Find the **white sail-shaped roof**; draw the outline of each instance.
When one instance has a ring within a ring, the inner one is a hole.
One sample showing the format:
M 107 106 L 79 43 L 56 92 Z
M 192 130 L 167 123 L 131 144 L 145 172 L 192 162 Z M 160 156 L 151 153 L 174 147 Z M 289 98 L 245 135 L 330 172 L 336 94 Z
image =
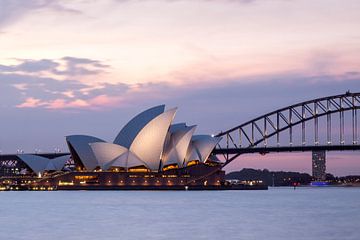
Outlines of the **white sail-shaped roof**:
M 166 144 L 165 153 L 163 156 L 163 165 L 176 164 L 180 167 L 182 167 L 184 162 L 191 139 L 196 128 L 196 126 L 186 127 L 186 125 L 175 129 L 174 131 L 174 128 L 168 143 Z
M 196 150 L 199 156 L 199 158 L 201 162 L 205 162 L 211 153 L 212 151 L 221 139 L 221 138 L 209 136 L 210 135 L 197 135 L 193 136 L 191 143 Z
M 142 165 L 150 169 L 150 166 L 145 162 L 140 159 L 140 158 L 130 151 L 128 151 L 128 154 L 127 158 L 128 156 L 127 163 L 127 168 L 135 167 L 139 166 L 143 166 Z
M 36 174 L 43 173 L 47 166 L 48 166 L 49 160 L 48 158 L 43 157 L 31 154 L 21 154 L 17 155 L 21 160 L 33 170 Z
M 182 164 L 185 166 L 191 161 L 196 160 L 200 161 L 200 158 L 198 153 L 197 150 L 192 143 L 193 142 L 190 142 L 189 147 L 188 147 L 184 163 Z
M 55 170 L 59 171 L 63 169 L 66 163 L 69 160 L 70 156 L 71 155 L 66 155 L 58 157 L 51 159 L 50 158 L 50 163 L 52 163 L 55 169 Z M 47 168 L 46 170 L 48 170 Z
M 181 163 L 179 159 L 178 154 L 175 148 L 171 148 L 169 151 L 163 154 L 162 165 L 163 166 L 169 165 L 172 164 L 178 164 L 178 166 L 181 166 Z
M 66 140 L 71 146 L 79 157 L 84 166 L 87 170 L 93 170 L 99 165 L 89 144 L 91 143 L 100 142 L 106 142 L 103 140 L 95 137 L 84 135 L 72 135 L 66 137 Z
M 191 141 L 191 140 L 196 128 L 196 126 L 192 126 L 187 129 L 183 131 L 178 131 L 173 134 L 174 141 L 176 150 L 178 154 L 179 161 L 181 165 L 180 166 L 182 165 L 186 156 L 187 150 Z
M 151 170 L 156 171 L 158 170 L 160 161 L 164 146 L 164 144 L 171 122 L 172 122 L 176 112 L 176 108 L 167 111 L 159 115 L 152 120 L 145 126 L 141 130 L 133 141 L 130 147 L 130 151 L 137 155 L 140 159 L 148 165 Z
M 161 105 L 154 107 L 142 112 L 136 116 L 125 125 L 121 130 L 117 136 L 114 141 L 114 144 L 116 144 L 129 148 L 136 137 L 143 128 L 152 120 L 156 117 L 163 113 L 164 113 L 165 105 Z
M 105 164 L 103 169 L 106 170 L 107 170 L 112 167 L 121 167 L 126 169 L 127 170 L 129 168 L 141 166 L 146 166 L 144 167 L 149 168 L 149 166 L 133 153 L 129 151 L 127 151 L 112 161 Z
M 66 155 L 52 159 L 46 158 L 41 156 L 30 154 L 18 154 L 20 155 L 16 155 L 37 174 L 42 173 L 46 170 L 51 170 L 58 171 L 62 170 L 66 162 L 69 158 L 69 155 Z
M 103 142 L 97 142 L 95 143 L 90 143 L 90 147 L 92 150 L 99 165 L 103 170 L 108 170 L 103 168 L 105 167 L 103 166 L 107 165 L 121 155 L 128 151 L 128 149 L 122 146 L 115 144 Z
M 103 170 L 107 170 L 113 167 L 129 168 L 137 166 L 141 166 L 143 165 L 147 167 L 147 164 L 139 159 L 136 155 L 132 153 L 126 148 L 122 146 L 116 144 L 101 142 L 91 143 L 90 146 L 93 151 L 96 158 L 100 166 Z
M 106 171 L 107 170 L 108 170 L 112 167 L 116 167 L 125 168 L 126 170 L 127 166 L 128 156 L 129 151 L 127 149 L 126 152 L 125 152 L 114 159 L 106 163 L 102 166 L 102 169 Z
M 45 169 L 43 170 L 54 171 L 56 170 L 55 164 L 54 166 L 54 163 L 49 161 Z
M 180 130 L 186 130 L 188 127 L 187 128 L 186 123 L 175 123 L 177 124 L 172 124 L 169 129 L 169 132 L 172 133 L 173 133 Z
M 69 159 L 70 155 L 65 155 L 63 156 L 57 157 L 52 159 L 48 159 L 49 161 L 45 169 L 43 170 L 51 171 L 49 170 L 57 171 L 61 171 L 64 167 L 66 163 Z

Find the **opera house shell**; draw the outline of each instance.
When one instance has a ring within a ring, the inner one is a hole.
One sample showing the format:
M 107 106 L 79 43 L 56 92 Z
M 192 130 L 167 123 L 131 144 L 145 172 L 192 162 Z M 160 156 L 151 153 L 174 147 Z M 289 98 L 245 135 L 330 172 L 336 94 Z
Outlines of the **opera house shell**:
M 95 137 L 83 135 L 75 135 L 67 136 L 66 139 L 68 145 L 73 159 L 83 171 L 136 171 L 159 172 L 167 169 L 182 168 L 200 163 L 219 162 L 216 158 L 210 156 L 211 152 L 221 139 L 207 135 L 193 135 L 197 126 L 188 126 L 184 123 L 172 124 L 177 110 L 176 108 L 165 110 L 165 105 L 160 105 L 142 112 L 129 121 L 121 130 L 116 137 L 112 144 Z
M 65 155 L 51 159 L 44 157 L 32 154 L 20 154 L 16 156 L 18 156 L 32 171 L 38 175 L 42 175 L 45 171 L 59 171 L 63 170 L 66 163 L 69 159 L 70 155 Z

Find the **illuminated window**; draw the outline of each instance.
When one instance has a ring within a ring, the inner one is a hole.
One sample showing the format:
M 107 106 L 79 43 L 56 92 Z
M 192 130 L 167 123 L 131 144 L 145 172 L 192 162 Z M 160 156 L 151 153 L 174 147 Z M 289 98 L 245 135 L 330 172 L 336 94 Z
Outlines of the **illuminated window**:
M 176 164 L 172 164 L 170 165 L 164 166 L 162 170 L 165 171 L 173 169 L 178 169 L 178 165 Z
M 199 164 L 199 161 L 197 160 L 191 160 L 193 161 L 189 161 L 187 164 L 188 167 L 191 166 Z
M 59 186 L 73 185 L 74 185 L 73 181 L 69 182 L 64 182 L 60 181 L 58 182 Z
M 82 175 L 84 176 L 81 175 L 79 176 L 78 176 L 73 177 L 77 180 L 91 180 L 99 178 L 96 176 L 89 175 L 91 176 L 87 175 Z
M 150 170 L 144 166 L 139 166 L 137 167 L 133 167 L 128 169 L 129 172 L 150 172 Z

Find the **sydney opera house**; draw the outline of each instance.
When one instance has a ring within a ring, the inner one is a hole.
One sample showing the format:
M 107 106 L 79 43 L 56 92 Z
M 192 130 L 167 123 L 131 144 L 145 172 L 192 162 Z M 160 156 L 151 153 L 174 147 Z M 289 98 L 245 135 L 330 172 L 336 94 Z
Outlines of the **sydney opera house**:
M 142 112 L 130 120 L 119 132 L 112 143 L 93 136 L 81 135 L 72 135 L 65 137 L 69 150 L 69 154 L 18 154 L 1 162 L 0 171 L 3 180 L 5 175 L 10 176 L 21 184 L 34 189 L 65 189 L 69 190 L 86 189 L 203 189 L 220 188 L 224 182 L 224 173 L 221 169 L 221 162 L 211 153 L 221 139 L 207 135 L 195 135 L 196 126 L 189 126 L 184 123 L 173 123 L 177 108 L 165 110 L 165 105 L 160 105 Z

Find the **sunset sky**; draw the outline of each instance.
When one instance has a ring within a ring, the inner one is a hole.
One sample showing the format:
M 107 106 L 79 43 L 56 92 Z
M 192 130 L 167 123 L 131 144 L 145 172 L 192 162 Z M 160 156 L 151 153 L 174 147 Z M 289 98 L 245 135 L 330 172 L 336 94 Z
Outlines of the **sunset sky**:
M 265 113 L 287 105 L 314 98 L 344 93 L 348 90 L 360 92 L 360 1 L 356 0 L 122 0 L 37 1 L 0 0 L 0 150 L 4 153 L 14 153 L 18 148 L 30 153 L 37 149 L 46 152 L 59 148 L 67 152 L 64 136 L 72 134 L 86 134 L 112 141 L 122 126 L 136 114 L 151 106 L 164 103 L 169 107 L 179 107 L 175 122 L 185 122 L 198 125 L 197 133 L 211 134 L 220 132 Z M 243 167 L 266 168 L 273 170 L 311 171 L 311 153 L 285 154 L 257 155 L 244 156 L 226 169 L 237 170 Z M 360 174 L 360 153 L 328 153 L 328 171 L 337 175 Z

